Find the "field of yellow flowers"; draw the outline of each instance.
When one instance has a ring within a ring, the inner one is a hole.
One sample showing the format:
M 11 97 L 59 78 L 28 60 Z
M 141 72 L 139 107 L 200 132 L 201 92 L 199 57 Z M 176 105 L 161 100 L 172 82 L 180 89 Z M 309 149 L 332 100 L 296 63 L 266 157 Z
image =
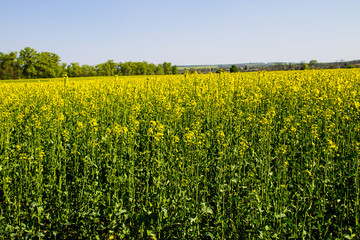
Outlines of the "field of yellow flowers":
M 306 71 L 203 74 L 167 76 L 109 77 L 78 80 L 73 79 L 44 82 L 0 83 L 0 239 L 248 239 L 360 239 L 360 70 L 310 70 Z

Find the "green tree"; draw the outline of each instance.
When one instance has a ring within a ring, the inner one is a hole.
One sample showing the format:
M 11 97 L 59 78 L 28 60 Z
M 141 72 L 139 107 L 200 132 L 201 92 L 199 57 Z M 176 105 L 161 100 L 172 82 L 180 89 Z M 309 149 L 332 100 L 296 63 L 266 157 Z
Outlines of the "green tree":
M 231 74 L 232 73 L 239 72 L 239 70 L 237 66 L 236 65 L 232 65 L 230 69 Z
M 317 60 L 311 60 L 309 63 L 310 66 L 313 66 L 317 64 L 318 63 Z
M 40 78 L 52 78 L 61 76 L 62 72 L 62 69 L 60 65 L 60 58 L 57 54 L 49 52 L 42 52 L 37 54 L 35 63 L 34 64 L 37 74 L 36 76 Z
M 101 76 L 114 76 L 117 72 L 117 68 L 116 70 L 117 65 L 113 60 L 109 60 L 105 63 L 104 63 L 96 65 L 98 75 Z
M 15 79 L 21 77 L 21 70 L 18 59 L 17 58 L 17 53 L 15 52 L 11 52 L 7 54 L 3 53 L 0 52 L 0 79 Z
M 149 63 L 149 75 L 153 75 L 157 73 L 156 72 L 157 66 L 155 64 L 151 63 L 150 65 Z
M 88 65 L 82 65 L 81 68 L 81 76 L 85 76 L 83 77 L 90 76 L 97 76 L 97 74 L 96 67 Z
M 149 64 L 145 61 L 143 62 L 135 62 L 134 65 L 134 69 L 133 73 L 136 75 L 148 75 L 149 73 Z
M 66 63 L 62 63 L 60 64 L 61 70 L 61 75 L 62 77 L 65 73 L 67 76 L 67 64 Z
M 316 61 L 318 60 L 311 60 L 309 63 L 309 68 L 310 66 L 313 70 L 315 68 L 318 62 Z
M 67 66 L 67 73 L 69 77 L 80 77 L 81 75 L 82 70 L 81 67 L 79 63 L 71 63 L 71 64 Z
M 301 70 L 309 70 L 310 68 L 308 64 L 304 63 L 303 63 L 300 69 Z
M 164 69 L 162 65 L 160 64 L 158 64 L 156 68 L 155 73 L 157 75 L 164 75 Z
M 179 74 L 178 73 L 178 69 L 176 65 L 175 65 L 171 67 L 171 71 L 173 75 Z
M 29 47 L 26 47 L 22 50 L 20 50 L 19 55 L 19 59 L 24 77 L 28 78 L 32 78 L 37 76 L 37 72 L 35 68 L 35 64 L 37 57 L 38 54 L 37 51 Z
M 126 76 L 131 75 L 133 75 L 134 68 L 133 67 L 133 63 L 131 62 L 126 62 L 118 64 L 120 65 L 120 70 L 122 74 L 122 75 Z
M 162 66 L 163 66 L 163 70 L 165 75 L 168 75 L 172 73 L 171 70 L 171 63 L 168 62 L 164 62 Z
M 150 71 L 149 64 L 145 61 L 143 62 L 142 62 L 140 66 L 141 66 L 141 71 L 140 71 L 142 75 L 150 75 Z

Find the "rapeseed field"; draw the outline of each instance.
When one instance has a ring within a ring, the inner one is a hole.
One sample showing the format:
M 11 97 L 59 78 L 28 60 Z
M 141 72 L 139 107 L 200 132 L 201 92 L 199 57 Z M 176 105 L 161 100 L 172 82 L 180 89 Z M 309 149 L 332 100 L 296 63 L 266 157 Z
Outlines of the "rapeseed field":
M 43 82 L 0 83 L 0 239 L 358 239 L 360 235 L 360 180 L 360 70 L 338 70 L 201 74 L 166 76 L 102 77 L 79 80 L 72 79 Z

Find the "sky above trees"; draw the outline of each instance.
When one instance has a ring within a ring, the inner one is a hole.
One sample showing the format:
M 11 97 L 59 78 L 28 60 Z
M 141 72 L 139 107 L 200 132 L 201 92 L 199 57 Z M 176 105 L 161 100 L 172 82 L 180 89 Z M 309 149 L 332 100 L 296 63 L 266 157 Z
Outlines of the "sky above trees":
M 321 62 L 360 59 L 360 33 L 358 29 L 360 0 L 306 0 L 300 1 L 278 0 L 256 0 L 252 1 L 232 0 L 215 1 L 211 0 L 190 1 L 140 0 L 127 1 L 105 0 L 101 1 L 87 0 L 39 1 L 13 0 L 2 2 L 0 18 L 2 25 L 0 43 L 0 52 L 18 51 L 27 46 L 41 51 L 54 52 L 61 56 L 61 61 L 67 63 L 76 62 L 93 65 L 111 59 L 117 62 L 124 61 L 145 61 L 157 63 L 170 62 L 176 65 L 287 61 L 292 62 L 308 61 L 315 59 Z

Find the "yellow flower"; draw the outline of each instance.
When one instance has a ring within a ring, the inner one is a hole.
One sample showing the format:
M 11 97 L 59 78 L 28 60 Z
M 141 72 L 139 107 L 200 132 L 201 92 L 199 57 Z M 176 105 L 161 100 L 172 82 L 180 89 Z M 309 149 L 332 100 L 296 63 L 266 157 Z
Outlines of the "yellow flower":
M 83 129 L 83 123 L 81 122 L 77 122 L 76 126 L 76 130 L 80 130 Z
M 65 141 L 68 142 L 70 140 L 69 135 L 70 135 L 68 131 L 69 130 L 64 129 L 66 130 L 63 130 L 62 135 Z
M 11 183 L 12 179 L 11 177 L 6 177 L 5 180 L 6 183 Z
M 178 143 L 180 140 L 178 136 L 173 136 L 172 139 L 172 143 Z

